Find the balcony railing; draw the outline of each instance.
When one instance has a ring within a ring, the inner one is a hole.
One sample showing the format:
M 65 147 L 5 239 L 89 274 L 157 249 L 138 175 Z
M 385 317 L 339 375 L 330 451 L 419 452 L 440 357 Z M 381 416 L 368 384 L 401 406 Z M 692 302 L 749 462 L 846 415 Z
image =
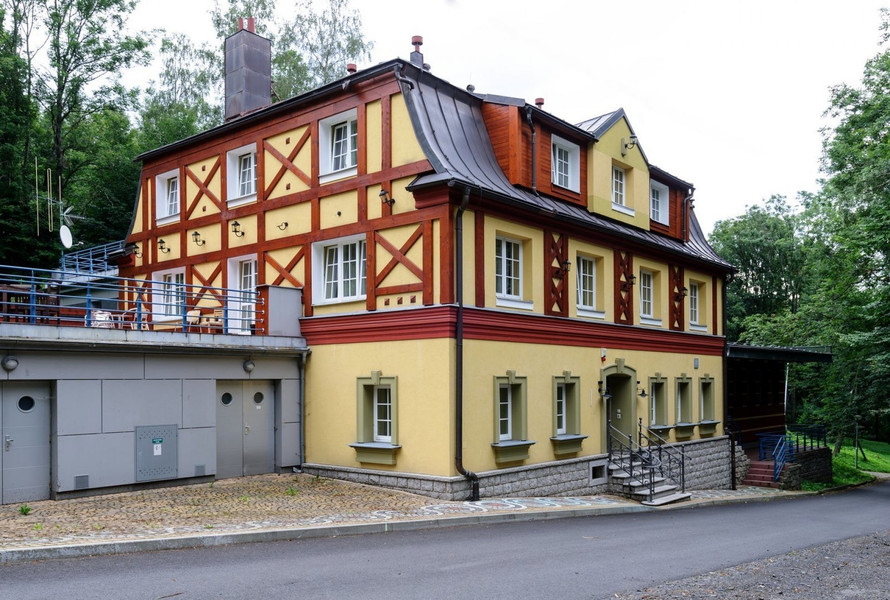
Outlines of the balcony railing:
M 168 281 L 106 277 L 60 270 L 47 270 L 0 266 L 0 322 L 27 324 L 155 331 L 230 334 L 260 334 L 265 332 L 266 314 L 264 298 L 255 291 L 221 288 Z
M 60 263 L 61 276 L 64 278 L 81 277 L 88 275 L 96 276 L 112 272 L 116 272 L 117 268 L 110 259 L 111 255 L 120 251 L 126 243 L 122 240 L 63 254 Z

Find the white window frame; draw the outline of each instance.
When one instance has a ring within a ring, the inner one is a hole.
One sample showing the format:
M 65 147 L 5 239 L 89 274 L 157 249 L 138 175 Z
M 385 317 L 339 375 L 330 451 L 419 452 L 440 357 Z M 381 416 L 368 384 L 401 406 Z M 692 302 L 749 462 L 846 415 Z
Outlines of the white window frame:
M 161 322 L 181 320 L 184 314 L 188 291 L 185 281 L 185 269 L 177 269 L 154 273 L 152 287 L 153 296 L 152 321 Z
M 497 235 L 495 239 L 495 270 L 494 268 L 496 305 L 503 307 L 529 310 L 533 309 L 533 302 L 524 297 L 525 283 L 524 278 L 526 249 L 525 241 L 505 235 Z
M 499 441 L 513 440 L 513 385 L 506 383 L 501 383 L 498 388 L 499 392 L 498 405 L 498 437 Z
M 256 152 L 248 152 L 238 157 L 238 172 L 239 196 L 242 197 L 256 194 L 256 185 L 257 173 Z
M 156 224 L 161 225 L 171 223 L 179 220 L 181 206 L 182 190 L 181 181 L 179 175 L 179 169 L 163 173 L 155 178 L 155 193 L 156 199 L 155 216 Z M 175 204 L 170 202 L 170 184 L 175 181 L 176 189 L 176 195 Z
M 634 216 L 636 211 L 627 204 L 628 196 L 628 172 L 629 170 L 613 164 L 611 177 L 612 201 L 612 209 L 625 215 Z
M 315 243 L 312 248 L 313 262 L 313 304 L 319 305 L 351 302 L 365 300 L 367 293 L 367 263 L 366 240 L 365 235 L 357 235 L 344 238 L 323 241 Z M 347 247 L 354 247 L 356 251 L 355 256 L 356 268 L 355 277 L 349 277 L 350 281 L 355 280 L 355 294 L 344 294 L 343 289 L 344 277 L 352 274 L 343 272 L 347 266 L 343 259 L 343 249 Z M 332 250 L 336 250 L 335 262 L 331 264 L 328 259 Z M 331 293 L 335 286 L 335 293 Z
M 662 320 L 656 316 L 657 302 L 657 291 L 658 276 L 657 272 L 646 269 L 641 269 L 639 277 L 639 309 L 640 323 L 644 325 L 662 326 Z
M 650 180 L 650 219 L 664 225 L 669 225 L 669 188 L 665 185 L 659 182 Z
M 565 382 L 557 382 L 556 387 L 555 410 L 555 431 L 556 435 L 565 435 L 567 432 L 567 391 Z
M 551 140 L 551 181 L 553 185 L 578 193 L 580 189 L 580 146 L 553 134 Z M 565 155 L 563 160 L 561 153 Z M 564 169 L 559 168 L 564 165 Z
M 708 328 L 706 323 L 701 323 L 702 309 L 702 305 L 701 282 L 690 281 L 688 289 L 689 321 L 690 330 L 695 331 L 706 332 Z
M 357 109 L 352 109 L 324 119 L 319 120 L 319 178 L 320 184 L 356 175 L 357 171 L 357 149 L 358 128 Z M 347 158 L 345 164 L 336 164 L 335 157 L 335 133 L 337 128 L 344 125 L 347 129 L 347 136 L 345 140 L 347 144 L 346 152 L 343 156 Z
M 256 144 L 252 143 L 230 150 L 226 154 L 227 182 L 227 206 L 232 207 L 247 204 L 257 200 L 258 173 L 257 168 L 257 155 Z M 249 155 L 251 157 L 253 181 L 243 179 L 242 159 Z M 249 190 L 247 194 L 243 192 Z
M 598 281 L 598 258 L 579 254 L 576 257 L 576 305 L 579 316 L 590 317 L 601 319 L 605 318 L 605 312 L 598 310 L 598 297 L 597 293 Z
M 255 255 L 235 257 L 228 260 L 228 276 L 229 286 L 233 294 L 238 294 L 237 298 L 230 298 L 227 308 L 227 333 L 246 335 L 251 334 L 255 321 L 255 310 L 256 306 L 252 299 L 255 297 L 257 282 L 257 270 L 258 264 Z
M 393 409 L 391 390 L 390 385 L 375 385 L 373 391 L 373 440 L 377 442 L 392 443 Z M 383 393 L 384 399 L 380 398 Z M 383 409 L 384 415 L 380 414 Z

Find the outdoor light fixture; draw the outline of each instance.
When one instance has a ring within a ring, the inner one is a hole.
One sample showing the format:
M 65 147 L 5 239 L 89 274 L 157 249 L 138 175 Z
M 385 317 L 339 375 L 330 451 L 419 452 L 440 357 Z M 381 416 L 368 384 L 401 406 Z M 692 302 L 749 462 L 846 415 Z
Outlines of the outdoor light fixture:
M 603 381 L 598 381 L 598 391 L 603 400 L 608 400 L 612 397 L 607 387 L 605 387 Z
M 629 291 L 630 287 L 635 285 L 636 281 L 636 277 L 633 273 L 626 277 L 626 281 L 621 282 L 621 287 L 622 291 Z
M 10 372 L 14 370 L 18 367 L 19 363 L 18 359 L 15 356 L 9 355 L 4 358 L 0 364 L 5 371 Z
M 139 246 L 134 242 L 132 242 L 126 245 L 128 246 L 125 248 L 138 258 L 142 256 Z
M 675 301 L 679 302 L 688 295 L 688 291 L 687 287 L 684 286 L 679 289 L 677 293 L 675 293 Z
M 554 276 L 557 278 L 562 278 L 568 274 L 570 269 L 571 263 L 567 258 L 566 260 L 562 261 L 560 267 L 555 270 Z
M 243 370 L 247 373 L 251 373 L 255 368 L 255 364 L 252 360 L 248 359 L 243 362 L 242 366 Z
M 233 221 L 231 225 L 232 233 L 237 237 L 243 237 L 246 233 L 241 230 L 239 221 Z
M 640 388 L 640 383 L 638 380 L 636 383 L 638 387 L 637 391 L 639 396 L 644 398 L 647 397 L 646 391 L 641 386 Z
M 621 138 L 622 149 L 621 150 L 622 155 L 626 155 L 628 151 L 632 149 L 637 146 L 638 140 L 637 135 L 631 135 L 629 139 L 625 138 Z
M 383 204 L 387 204 L 388 206 L 392 207 L 395 202 L 395 198 L 389 197 L 389 193 L 386 189 L 381 189 L 379 196 Z
M 288 222 L 285 221 L 276 226 L 278 227 L 277 228 L 283 231 L 288 227 Z
M 159 239 L 158 243 L 158 247 L 160 251 L 160 252 L 165 253 L 165 254 L 170 252 L 170 249 L 166 247 L 165 241 L 163 239 Z
M 196 231 L 192 233 L 192 237 L 194 242 L 197 246 L 201 246 L 205 245 L 205 241 L 201 239 L 200 232 Z

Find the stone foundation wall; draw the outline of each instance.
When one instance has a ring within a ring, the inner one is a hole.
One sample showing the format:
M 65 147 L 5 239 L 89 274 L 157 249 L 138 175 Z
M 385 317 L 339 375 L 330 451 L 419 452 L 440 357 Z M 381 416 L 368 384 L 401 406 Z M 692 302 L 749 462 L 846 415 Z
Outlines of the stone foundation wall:
M 595 495 L 610 492 L 606 454 L 496 470 L 478 473 L 480 497 L 567 496 Z M 408 473 L 313 464 L 303 464 L 303 472 L 319 476 L 396 489 L 449 501 L 467 500 L 471 495 L 471 483 L 463 477 L 442 477 Z M 725 435 L 720 437 L 675 444 L 675 448 L 683 447 L 686 457 L 686 490 L 731 488 L 730 441 Z M 746 472 L 748 463 L 743 451 L 736 445 L 737 467 L 737 479 L 741 480 Z
M 824 483 L 829 483 L 833 480 L 832 459 L 832 453 L 831 448 L 826 447 L 796 453 L 794 463 L 800 466 L 800 480 Z

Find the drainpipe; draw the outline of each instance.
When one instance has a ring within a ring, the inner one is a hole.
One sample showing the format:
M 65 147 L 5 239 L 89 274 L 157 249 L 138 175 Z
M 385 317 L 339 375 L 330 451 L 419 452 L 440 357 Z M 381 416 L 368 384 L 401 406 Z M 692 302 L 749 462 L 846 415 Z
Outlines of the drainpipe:
M 683 241 L 687 243 L 689 235 L 689 217 L 690 211 L 689 206 L 693 198 L 694 190 L 689 190 L 688 195 L 684 198 L 683 203 Z
M 304 352 L 298 357 L 298 366 L 299 386 L 298 413 L 300 416 L 300 443 L 298 460 L 299 462 L 298 466 L 295 470 L 302 473 L 305 460 L 305 450 L 306 446 L 305 439 L 306 428 L 305 409 L 305 393 L 306 389 L 305 380 L 305 372 L 306 360 L 309 354 Z
M 532 138 L 532 190 L 535 195 L 538 196 L 537 185 L 537 171 L 536 169 L 537 163 L 536 129 L 533 123 L 531 106 L 526 106 L 526 118 L 531 130 Z
M 463 293 L 463 250 L 462 241 L 463 235 L 462 218 L 469 202 L 470 188 L 465 185 L 461 202 L 457 212 L 456 221 L 456 282 L 457 310 L 455 339 L 456 337 L 455 414 L 456 425 L 455 430 L 455 465 L 458 472 L 471 482 L 472 488 L 470 501 L 476 501 L 480 499 L 478 475 L 464 467 L 462 454 L 463 434 Z

